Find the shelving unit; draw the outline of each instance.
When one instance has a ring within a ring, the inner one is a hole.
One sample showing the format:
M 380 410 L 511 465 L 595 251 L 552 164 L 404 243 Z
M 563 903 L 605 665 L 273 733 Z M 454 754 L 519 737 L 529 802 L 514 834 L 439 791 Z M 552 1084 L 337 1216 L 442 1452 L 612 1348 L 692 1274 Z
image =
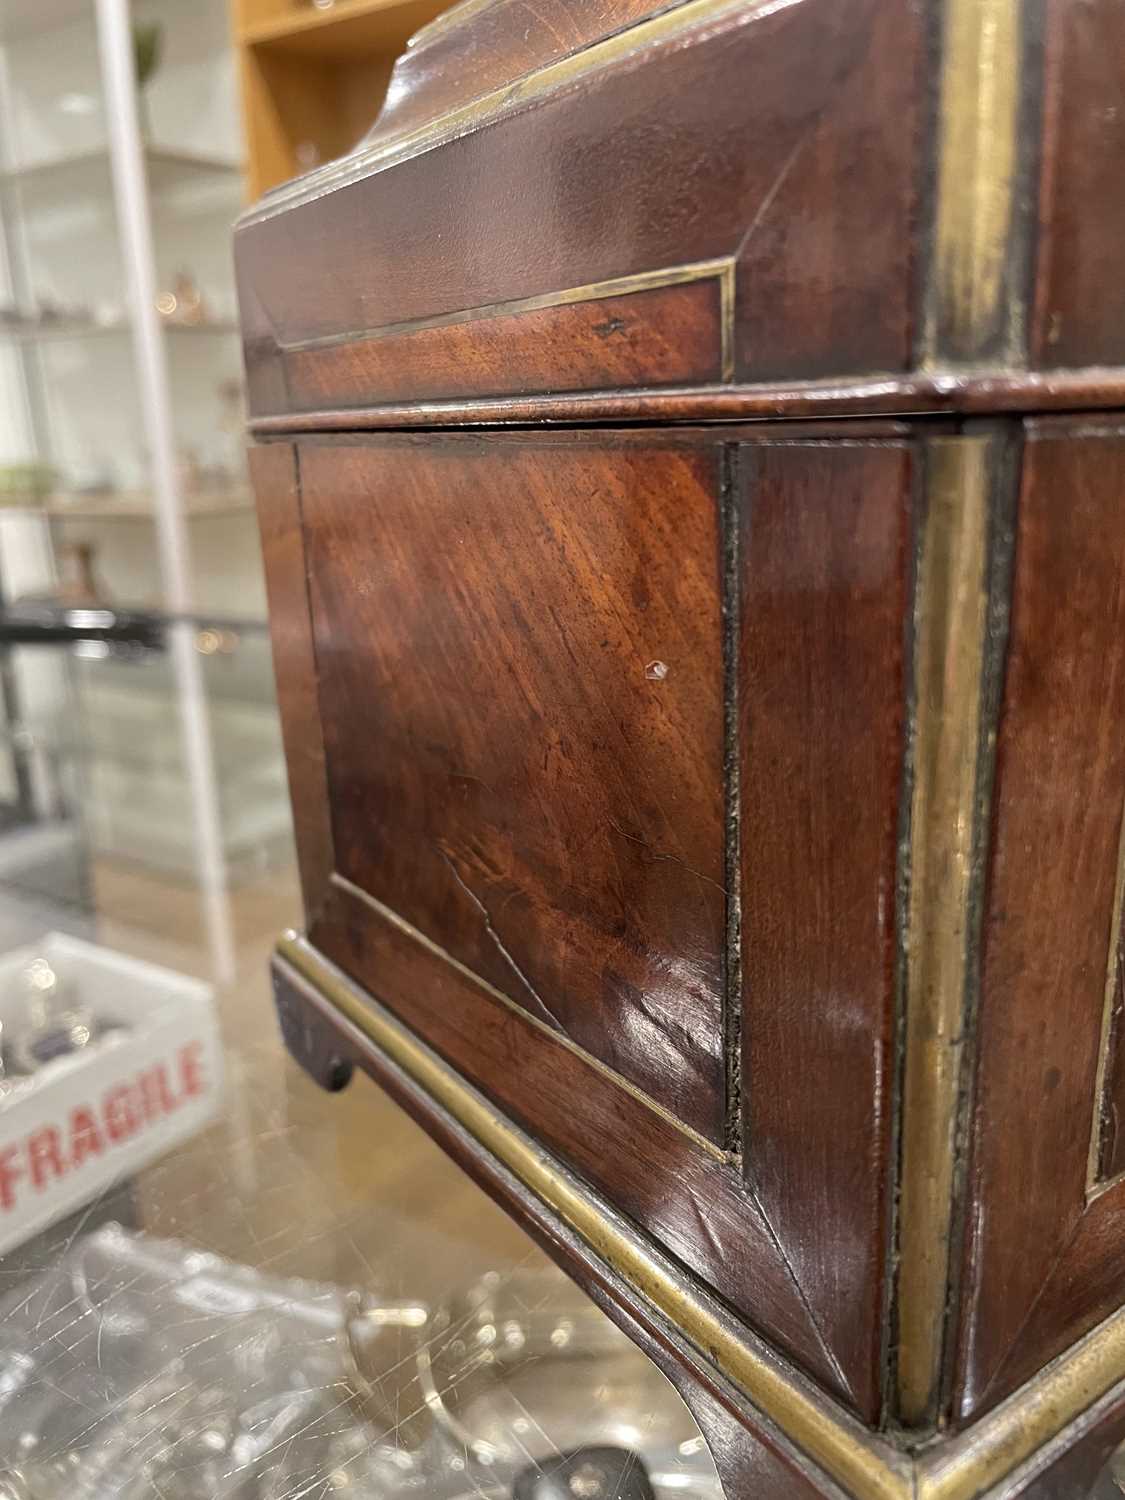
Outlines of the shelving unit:
M 0 500 L 0 515 L 27 515 L 55 517 L 59 519 L 151 522 L 153 500 L 150 492 L 119 491 L 102 496 L 56 492 L 38 501 L 31 495 Z M 185 515 L 188 520 L 218 515 L 254 513 L 253 494 L 245 486 L 231 489 L 185 495 L 183 503 Z
M 0 183 L 32 190 L 39 188 L 52 193 L 77 190 L 106 191 L 106 185 L 97 183 L 96 174 L 110 175 L 111 165 L 109 149 L 99 148 L 11 167 L 0 171 Z M 150 194 L 156 195 L 178 186 L 185 178 L 225 175 L 241 178 L 243 168 L 240 162 L 200 153 L 148 146 L 143 151 Z
M 240 351 L 229 230 L 245 199 L 234 52 L 225 0 L 5 0 L 0 9 L 0 471 L 0 647 L 0 827 L 43 831 L 56 870 L 64 831 L 74 862 L 122 860 L 189 882 L 199 893 L 218 975 L 228 967 L 231 949 L 223 892 L 253 850 L 285 845 L 289 837 L 283 766 L 270 671 L 257 521 L 245 476 Z M 160 26 L 160 59 L 141 107 L 134 57 L 136 25 Z
M 56 321 L 35 322 L 31 319 L 22 325 L 0 323 L 0 338 L 22 342 L 51 341 L 70 341 L 109 337 L 127 337 L 131 335 L 131 327 L 126 321 L 103 323 L 61 319 Z M 169 321 L 163 324 L 164 330 L 173 336 L 237 335 L 238 327 L 236 321 L 224 319 L 195 323 Z
M 393 64 L 415 32 L 451 6 L 452 0 L 339 0 L 324 7 L 292 0 L 232 0 L 234 34 L 238 52 L 244 116 L 249 197 L 254 199 L 273 186 L 351 149 L 372 125 L 383 103 Z

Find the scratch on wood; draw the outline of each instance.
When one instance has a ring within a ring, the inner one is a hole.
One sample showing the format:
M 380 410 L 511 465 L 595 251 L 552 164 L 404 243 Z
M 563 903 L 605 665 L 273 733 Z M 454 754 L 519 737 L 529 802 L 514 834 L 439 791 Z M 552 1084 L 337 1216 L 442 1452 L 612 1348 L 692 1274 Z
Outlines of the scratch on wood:
M 464 880 L 454 862 L 444 848 L 437 844 L 438 852 L 448 868 L 454 880 L 482 915 L 485 931 L 505 961 L 529 993 L 536 1004 L 552 1025 L 565 1034 L 566 1028 L 542 998 L 500 937 L 493 925 L 490 913 L 485 905 Z

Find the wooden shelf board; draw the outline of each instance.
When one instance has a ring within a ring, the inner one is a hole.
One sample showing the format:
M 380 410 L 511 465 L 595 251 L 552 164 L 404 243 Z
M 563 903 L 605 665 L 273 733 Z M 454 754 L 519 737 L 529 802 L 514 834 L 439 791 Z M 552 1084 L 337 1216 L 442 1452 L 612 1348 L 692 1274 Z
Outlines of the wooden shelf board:
M 416 30 L 449 8 L 448 0 L 341 0 L 336 5 L 322 10 L 311 6 L 295 8 L 281 16 L 256 23 L 243 31 L 239 39 L 244 46 L 292 53 L 325 61 L 355 61 L 358 54 L 400 54 Z

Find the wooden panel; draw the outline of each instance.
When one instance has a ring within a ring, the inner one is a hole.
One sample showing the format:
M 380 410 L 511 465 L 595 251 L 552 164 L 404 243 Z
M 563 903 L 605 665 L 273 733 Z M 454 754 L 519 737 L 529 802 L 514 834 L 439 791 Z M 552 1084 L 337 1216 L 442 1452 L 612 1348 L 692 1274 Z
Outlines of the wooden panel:
M 877 910 L 897 778 L 909 453 L 890 427 L 792 427 L 776 442 L 767 430 L 311 438 L 298 449 L 336 859 L 310 931 L 313 942 L 807 1368 L 870 1420 L 878 1413 L 887 1149 L 880 1080 L 887 1076 L 889 894 Z M 761 808 L 747 823 L 747 1174 L 723 1153 L 728 850 L 724 836 L 724 654 L 719 600 L 724 557 L 719 493 L 742 496 L 744 783 Z M 830 740 L 836 769 L 815 786 L 797 741 Z M 805 892 L 803 860 L 833 849 L 826 881 Z M 830 539 L 822 568 L 808 548 L 819 533 Z M 839 953 L 811 952 L 829 926 Z M 288 597 L 280 609 L 304 608 L 293 576 Z M 870 832 L 854 815 L 862 798 L 871 809 Z M 302 756 L 303 736 L 289 733 L 289 756 Z M 822 804 L 842 798 L 838 825 Z M 805 629 L 785 611 L 808 609 Z
M 329 191 L 242 226 L 237 236 L 241 281 L 252 283 L 279 345 L 447 315 L 744 252 L 742 304 L 751 332 L 743 346 L 740 372 L 902 368 L 908 360 L 914 292 L 905 236 L 888 209 L 876 240 L 867 223 L 861 249 L 829 265 L 808 249 L 822 222 L 833 239 L 858 230 L 853 204 L 867 193 L 880 203 L 911 203 L 916 142 L 913 122 L 922 92 L 903 83 L 895 132 L 874 134 L 862 120 L 845 143 L 831 139 L 838 110 L 844 134 L 852 129 L 854 101 L 885 90 L 874 81 L 903 67 L 912 79 L 921 21 L 909 0 L 801 0 L 801 4 L 739 11 L 710 26 L 662 39 L 515 113 Z M 754 244 L 760 217 L 806 157 L 816 181 L 801 209 L 815 217 L 794 241 L 771 223 L 764 254 Z M 256 412 L 270 411 L 251 369 L 251 407 Z M 784 294 L 784 305 L 771 315 L 767 303 Z
M 394 400 L 418 400 L 469 394 L 528 394 L 547 389 L 558 391 L 716 381 L 723 374 L 719 279 L 713 274 L 707 278 L 656 289 L 474 317 L 450 324 L 400 331 L 373 338 L 285 351 L 284 362 L 290 410 Z
M 287 963 L 274 963 L 273 983 L 280 1024 L 293 1054 L 319 1084 L 335 1086 L 345 1070 L 358 1067 L 382 1086 L 474 1179 L 512 1214 L 664 1371 L 686 1401 L 708 1441 L 728 1496 L 756 1500 L 812 1500 L 819 1496 L 839 1500 L 841 1492 L 793 1449 L 742 1397 L 732 1401 L 732 1390 L 705 1364 L 684 1362 L 682 1340 L 672 1339 L 644 1299 L 608 1267 L 577 1234 L 475 1142 L 436 1101 L 355 1027 L 340 1024 L 338 1014 Z M 770 1252 L 762 1243 L 760 1222 L 750 1218 L 746 1246 L 752 1261 L 765 1255 L 767 1268 L 754 1303 L 773 1310 L 777 1284 L 768 1267 Z M 719 1191 L 718 1232 L 726 1231 L 728 1205 Z M 651 1162 L 642 1121 L 641 1126 L 641 1169 Z M 740 1270 L 738 1258 L 720 1277 L 719 1286 Z M 687 1165 L 674 1145 L 670 1159 L 680 1171 Z M 553 1072 L 547 1074 L 548 1095 L 556 1094 Z M 696 1175 L 689 1165 L 683 1179 L 693 1181 Z M 602 1102 L 594 1085 L 595 1111 Z
M 904 635 L 909 566 L 911 455 L 906 445 L 837 443 L 743 448 L 740 669 L 745 1136 L 747 1173 L 798 1277 L 816 1305 L 838 1296 L 856 1343 L 876 1359 L 881 1306 L 874 1268 L 883 1266 L 893 1047 L 896 850 L 903 751 Z
M 1120 273 L 1121 248 L 1125 238 L 1125 76 L 1125 9 L 1115 0 L 1048 0 L 1043 161 L 1040 194 L 1040 241 L 1031 352 L 1032 363 L 1038 367 L 1112 364 L 1125 361 L 1125 282 Z
M 747 1315 L 751 1323 L 848 1402 L 859 1404 L 848 1382 L 856 1351 L 828 1347 L 838 1309 L 823 1308 L 823 1328 L 809 1309 L 763 1215 L 731 1166 L 566 1044 L 514 1007 L 503 1005 L 465 971 L 419 943 L 410 931 L 373 909 L 350 889 L 335 884 L 311 937 L 316 947 L 411 1025 L 463 1075 L 602 1192 L 630 1218 Z M 867 1394 L 866 1411 L 878 1409 Z
M 428 124 L 439 117 L 627 27 L 664 7 L 663 0 L 560 0 L 493 0 L 484 6 L 464 7 L 414 38 L 412 46 L 397 62 L 392 92 L 370 138 L 387 139 Z
M 250 473 L 256 496 L 268 598 L 273 656 L 306 921 L 312 923 L 327 889 L 334 861 L 329 815 L 324 750 L 317 694 L 316 666 L 306 583 L 305 551 L 295 448 L 291 444 L 275 443 L 249 449 Z
M 1125 527 L 1121 525 L 1125 472 L 1125 431 L 1046 423 L 1032 426 L 1024 461 L 1016 552 L 1009 659 L 997 750 L 993 834 L 985 907 L 977 1070 L 956 1403 L 962 1418 L 989 1407 L 1117 1304 L 1125 1287 L 1120 1255 L 1125 1200 L 1118 1188 L 1087 1200 L 1088 1172 L 1125 781 Z
M 776 176 L 755 211 L 738 248 L 736 376 L 745 380 L 812 378 L 844 371 L 902 370 L 911 364 L 917 251 L 913 240 L 919 210 L 916 168 L 922 133 L 920 102 L 926 95 L 925 54 L 918 14 L 912 7 L 886 3 L 869 8 L 860 19 L 852 5 L 828 6 L 819 17 L 816 47 L 835 60 L 829 102 L 774 159 Z M 888 60 L 878 69 L 867 65 L 877 56 Z M 848 285 L 839 283 L 845 267 Z M 858 192 L 864 209 L 856 212 Z
M 710 1140 L 721 1141 L 723 1121 L 722 1001 L 725 925 L 717 451 L 667 441 L 557 437 L 534 441 L 448 437 L 302 446 L 302 492 L 339 871 L 531 1014 L 607 1064 Z

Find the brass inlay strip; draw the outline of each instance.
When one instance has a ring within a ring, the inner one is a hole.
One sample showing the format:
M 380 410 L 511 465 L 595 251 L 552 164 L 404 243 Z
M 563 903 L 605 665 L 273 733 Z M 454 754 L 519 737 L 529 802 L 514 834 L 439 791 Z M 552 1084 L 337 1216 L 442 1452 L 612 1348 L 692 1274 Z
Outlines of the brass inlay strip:
M 988 438 L 982 437 L 937 438 L 927 447 L 926 501 L 914 611 L 915 728 L 906 965 L 905 1044 L 899 1220 L 897 1379 L 900 1418 L 911 1427 L 933 1416 L 940 1382 L 953 1210 L 954 1154 L 961 1072 L 981 693 L 987 617 Z
M 1055 1361 L 1019 1391 L 950 1442 L 933 1448 L 917 1460 L 912 1500 L 975 1500 L 1026 1462 L 1099 1399 L 1125 1379 L 1125 1309 L 1121 1309 Z
M 570 85 L 583 76 L 609 66 L 640 51 L 650 49 L 697 28 L 714 27 L 725 21 L 746 21 L 789 7 L 795 0 L 689 0 L 541 68 L 514 83 L 506 84 L 437 118 L 400 135 L 374 139 L 344 157 L 271 192 L 237 222 L 240 228 L 264 221 L 293 206 L 311 201 L 363 177 L 393 160 L 404 160 L 475 130 L 491 120 Z
M 728 256 L 636 273 L 521 299 L 516 299 L 359 330 L 351 330 L 278 344 L 282 353 L 306 352 L 463 324 L 489 318 L 515 315 L 562 306 L 578 304 L 710 279 L 718 279 L 720 301 L 722 361 L 725 367 L 733 346 L 733 262 Z
M 1008 353 L 1022 336 L 1018 303 L 1006 306 L 1010 238 L 1013 227 L 1019 148 L 1019 53 L 1021 0 L 945 0 L 940 94 L 937 183 L 932 274 L 932 302 L 927 311 L 923 368 L 974 361 L 1002 333 Z
M 728 384 L 734 382 L 736 359 L 735 349 L 736 319 L 736 260 L 732 257 L 725 259 L 719 272 L 720 292 L 721 380 Z
M 1122 1172 L 1106 1179 L 1101 1177 L 1099 1168 L 1103 1131 L 1106 1074 L 1108 1066 L 1112 1026 L 1112 1014 L 1121 960 L 1122 907 L 1125 896 L 1125 810 L 1123 810 L 1107 965 L 1102 1019 L 1087 1170 L 1087 1196 L 1095 1196 L 1122 1178 Z
M 852 1494 L 867 1500 L 905 1500 L 909 1493 L 909 1462 L 833 1407 L 778 1359 L 746 1337 L 736 1336 L 726 1322 L 656 1251 L 609 1216 L 594 1196 L 513 1125 L 391 1015 L 295 935 L 287 934 L 278 944 L 278 954 L 341 1015 L 574 1231 L 591 1250 L 687 1337 L 701 1355 L 775 1422 L 797 1446 Z
M 459 960 L 428 936 L 354 882 L 334 871 L 328 880 L 331 885 L 367 907 L 383 922 L 426 950 L 432 956 L 456 970 L 461 976 L 560 1046 L 569 1051 L 623 1092 L 651 1111 L 684 1136 L 697 1148 L 718 1161 L 727 1162 L 731 1159 L 726 1151 L 679 1119 L 636 1085 L 579 1045 L 563 1032 L 548 1024 Z
M 610 1215 L 595 1197 L 493 1107 L 383 1007 L 356 986 L 292 932 L 278 942 L 278 960 L 325 1003 L 544 1203 L 600 1258 L 691 1342 L 701 1360 L 721 1373 L 794 1444 L 858 1500 L 973 1500 L 1029 1459 L 1125 1377 L 1125 1308 L 1113 1315 L 987 1415 L 955 1437 L 929 1447 L 914 1460 L 868 1432 L 747 1333 L 737 1335 L 694 1286 L 637 1235 Z

